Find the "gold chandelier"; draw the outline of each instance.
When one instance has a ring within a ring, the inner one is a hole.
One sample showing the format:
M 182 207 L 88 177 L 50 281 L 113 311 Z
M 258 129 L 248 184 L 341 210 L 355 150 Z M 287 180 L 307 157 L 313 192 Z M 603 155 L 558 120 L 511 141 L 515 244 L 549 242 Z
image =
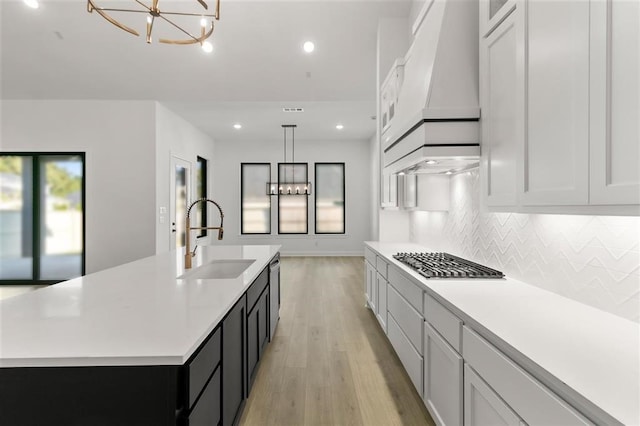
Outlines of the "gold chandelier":
M 137 31 L 122 23 L 111 16 L 110 12 L 122 12 L 146 14 L 146 43 L 152 43 L 152 32 L 154 25 L 156 19 L 161 19 L 181 32 L 185 34 L 186 38 L 180 39 L 158 38 L 159 43 L 183 45 L 200 44 L 205 51 L 210 52 L 213 46 L 206 40 L 212 35 L 214 28 L 214 19 L 219 21 L 220 0 L 216 0 L 215 14 L 177 12 L 161 11 L 159 7 L 159 0 L 152 0 L 150 5 L 146 4 L 142 1 L 138 0 L 132 0 L 141 7 L 140 9 L 112 8 L 100 7 L 96 5 L 97 0 L 88 0 L 87 9 L 89 13 L 95 11 L 106 20 L 117 27 L 127 32 L 136 36 L 140 35 Z M 177 24 L 166 16 L 191 16 L 200 18 L 200 31 L 199 35 L 194 35 Z M 207 3 L 203 0 L 196 0 L 206 12 L 208 8 Z M 210 23 L 206 18 L 211 18 Z

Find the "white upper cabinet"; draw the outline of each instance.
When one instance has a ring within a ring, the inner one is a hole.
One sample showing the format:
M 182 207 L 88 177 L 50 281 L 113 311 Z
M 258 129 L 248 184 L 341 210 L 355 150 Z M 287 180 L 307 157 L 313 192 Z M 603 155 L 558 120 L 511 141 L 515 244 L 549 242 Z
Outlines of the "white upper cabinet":
M 584 205 L 588 204 L 589 148 L 589 28 L 590 3 L 586 1 L 558 0 L 554 1 L 529 1 L 525 3 L 527 36 L 525 40 L 526 85 L 525 90 L 525 130 L 523 160 L 522 205 Z
M 519 0 L 498 0 L 493 7 L 490 0 L 481 0 L 480 5 L 480 81 L 483 199 L 491 210 L 537 213 L 640 215 L 640 2 L 636 0 L 559 0 L 553 1 Z
M 524 36 L 521 10 L 514 11 L 498 27 L 480 42 L 480 86 L 482 117 L 482 166 L 483 186 L 487 195 L 487 203 L 491 206 L 514 206 L 517 202 L 517 158 L 518 144 L 522 134 L 522 96 L 524 84 L 523 49 Z
M 516 0 L 480 0 L 480 8 L 479 12 L 480 24 L 480 36 L 485 37 L 495 29 L 516 7 Z
M 591 21 L 592 49 L 590 100 L 590 163 L 591 167 L 590 186 L 591 204 L 640 204 L 640 9 L 640 1 L 606 0 L 592 1 Z

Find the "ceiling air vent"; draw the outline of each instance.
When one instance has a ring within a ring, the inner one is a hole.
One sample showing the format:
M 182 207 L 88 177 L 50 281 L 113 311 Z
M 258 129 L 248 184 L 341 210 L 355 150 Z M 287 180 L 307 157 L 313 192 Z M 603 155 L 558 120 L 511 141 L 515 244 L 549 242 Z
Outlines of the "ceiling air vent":
M 304 112 L 304 109 L 302 108 L 292 108 L 284 107 L 283 110 L 283 112 L 290 113 L 300 113 Z

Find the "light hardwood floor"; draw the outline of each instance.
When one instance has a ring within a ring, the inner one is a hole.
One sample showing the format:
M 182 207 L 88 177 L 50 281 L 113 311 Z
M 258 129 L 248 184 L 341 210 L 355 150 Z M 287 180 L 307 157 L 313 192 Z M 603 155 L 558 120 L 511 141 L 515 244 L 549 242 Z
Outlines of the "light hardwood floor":
M 273 340 L 266 350 L 241 419 L 240 425 L 435 425 L 429 415 L 372 312 L 365 307 L 364 286 L 364 259 L 360 257 L 283 257 L 281 264 L 281 302 L 280 321 Z

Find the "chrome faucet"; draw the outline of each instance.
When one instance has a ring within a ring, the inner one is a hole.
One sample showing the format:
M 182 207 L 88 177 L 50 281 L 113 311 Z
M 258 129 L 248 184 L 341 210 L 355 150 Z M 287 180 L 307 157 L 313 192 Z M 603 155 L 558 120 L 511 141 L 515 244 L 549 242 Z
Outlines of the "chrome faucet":
M 202 198 L 191 203 L 187 210 L 185 232 L 185 257 L 184 268 L 189 270 L 192 266 L 192 256 L 194 258 L 197 247 L 191 252 L 190 247 L 190 230 L 205 230 L 207 229 L 218 230 L 218 240 L 223 240 L 223 223 L 224 215 L 222 210 L 218 203 L 210 199 Z M 221 220 L 219 227 L 191 227 L 190 220 L 190 213 L 193 206 L 200 202 L 209 202 L 215 205 L 219 211 Z

